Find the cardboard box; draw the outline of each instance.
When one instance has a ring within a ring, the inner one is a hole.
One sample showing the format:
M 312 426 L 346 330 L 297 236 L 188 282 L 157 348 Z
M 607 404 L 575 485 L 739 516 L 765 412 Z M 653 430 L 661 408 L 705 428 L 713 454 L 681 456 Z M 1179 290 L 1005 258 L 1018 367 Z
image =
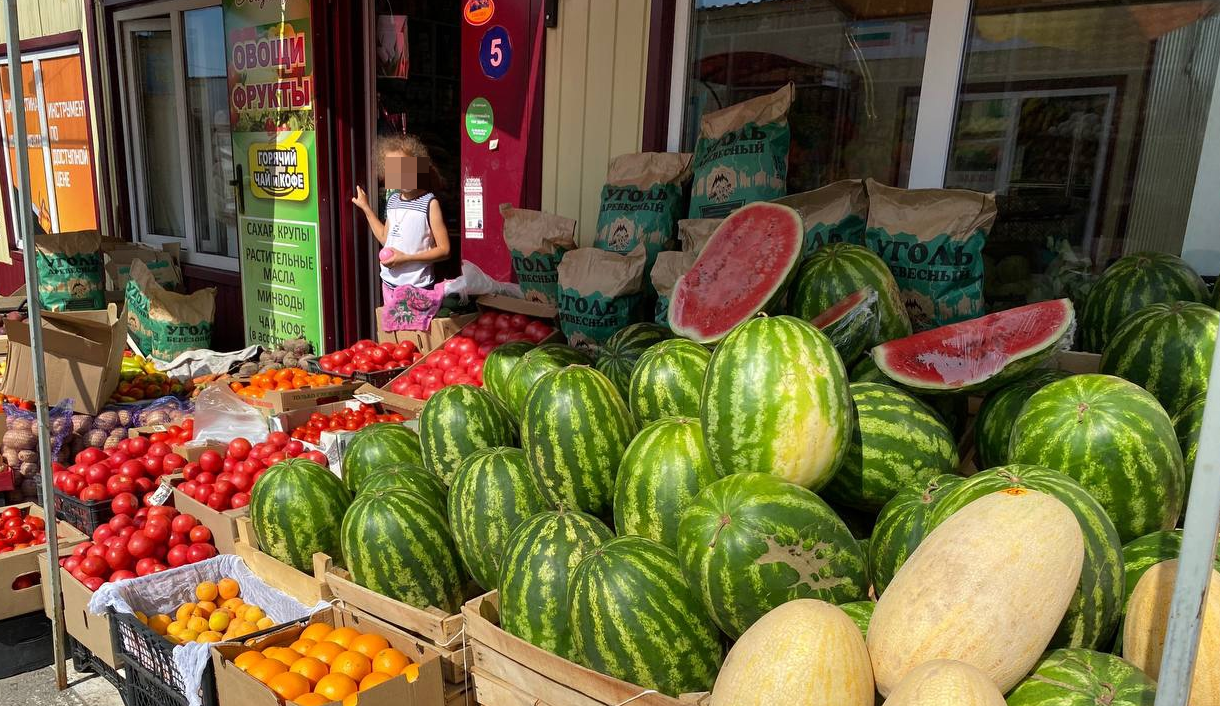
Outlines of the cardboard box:
M 59 568 L 63 602 L 65 631 L 93 654 L 99 660 L 113 669 L 119 669 L 122 665 L 112 645 L 109 618 L 105 615 L 94 615 L 87 610 L 92 593 L 65 570 Z M 51 618 L 51 603 L 49 584 L 49 566 L 46 552 L 40 554 L 38 560 L 42 581 L 44 612 Z
M 377 327 L 377 343 L 390 342 L 394 343 L 413 342 L 421 352 L 427 353 L 435 349 L 469 322 L 477 318 L 478 314 L 464 314 L 442 318 L 433 318 L 428 331 L 400 331 L 388 332 L 384 330 L 381 323 L 384 307 L 378 307 L 375 312 Z
M 270 586 L 283 592 L 305 605 L 312 605 L 321 600 L 330 600 L 332 596 L 327 585 L 312 574 L 301 572 L 261 551 L 253 531 L 250 519 L 247 515 L 236 519 L 238 535 L 235 544 L 235 554 L 244 560 L 248 567 L 261 579 Z
M 43 312 L 43 336 L 47 374 L 47 396 L 53 403 L 68 398 L 74 399 L 74 412 L 96 415 L 107 402 L 119 383 L 120 365 L 127 334 L 126 316 L 112 304 L 104 311 L 68 312 Z M 7 372 L 3 385 L 3 394 L 30 400 L 35 398 L 29 322 L 5 321 L 5 329 L 10 341 Z
M 248 507 L 244 507 L 225 511 L 217 511 L 187 495 L 175 487 L 172 494 L 174 506 L 180 513 L 192 515 L 211 532 L 214 543 L 220 554 L 236 554 L 237 528 L 237 521 L 249 515 Z
M 334 385 L 320 387 L 308 387 L 292 390 L 267 390 L 262 398 L 239 395 L 246 403 L 263 411 L 268 414 L 278 414 L 351 399 L 353 394 L 363 383 L 355 381 Z M 227 382 L 248 382 L 248 378 L 237 378 Z
M 132 263 L 136 260 L 142 261 L 149 269 L 155 280 L 167 289 L 179 292 L 183 291 L 183 277 L 180 265 L 180 246 L 172 243 L 163 245 L 160 250 L 142 244 L 126 241 L 116 241 L 104 239 L 101 248 L 104 255 L 105 288 L 108 294 L 123 298 L 127 282 L 131 279 L 130 270 Z
M 412 683 L 401 675 L 359 694 L 360 706 L 446 706 L 438 656 L 411 636 L 362 611 L 345 606 L 331 608 L 315 614 L 310 620 L 337 627 L 350 627 L 361 632 L 381 635 L 395 648 L 402 652 L 419 665 L 419 677 Z M 239 654 L 250 649 L 263 650 L 275 646 L 286 647 L 298 638 L 306 626 L 295 625 L 249 641 L 245 645 L 225 644 L 214 646 L 211 653 L 215 676 L 218 703 L 246 706 L 278 706 L 283 702 L 267 687 L 232 664 Z
M 10 589 L 15 578 L 29 574 L 39 574 L 38 555 L 46 555 L 46 545 L 43 544 L 0 554 L 0 620 L 42 610 L 44 605 L 43 600 L 42 589 L 37 585 L 15 591 Z M 74 546 L 88 537 L 66 522 L 58 521 L 57 526 L 58 538 L 57 545 L 63 549 Z M 16 504 L 30 515 L 47 519 L 41 507 L 32 503 Z

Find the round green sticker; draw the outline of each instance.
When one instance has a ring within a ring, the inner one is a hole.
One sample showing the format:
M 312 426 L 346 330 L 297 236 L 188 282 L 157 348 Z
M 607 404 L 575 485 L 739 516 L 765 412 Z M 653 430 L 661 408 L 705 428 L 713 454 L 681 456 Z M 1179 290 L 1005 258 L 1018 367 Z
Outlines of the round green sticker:
M 489 140 L 494 124 L 494 115 L 492 107 L 488 100 L 482 97 L 476 97 L 469 105 L 466 111 L 465 120 L 466 130 L 469 137 L 475 144 L 481 144 Z

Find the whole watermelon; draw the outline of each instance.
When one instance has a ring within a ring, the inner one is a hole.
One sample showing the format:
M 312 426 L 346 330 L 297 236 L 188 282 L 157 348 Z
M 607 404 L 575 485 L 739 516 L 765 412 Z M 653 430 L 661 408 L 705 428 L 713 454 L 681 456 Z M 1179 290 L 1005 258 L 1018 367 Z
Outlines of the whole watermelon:
M 1204 407 L 1206 399 L 1206 394 L 1202 394 L 1187 403 L 1173 419 L 1174 428 L 1183 457 L 1186 482 L 1185 483 L 1184 498 L 1188 499 L 1192 480 L 1198 445 L 1202 429 Z
M 964 481 L 961 476 L 945 474 L 901 489 L 881 510 L 868 545 L 869 575 L 877 595 L 881 595 L 899 569 L 931 529 L 930 517 L 937 503 L 952 489 Z
M 1100 372 L 1115 375 L 1140 385 L 1154 395 L 1170 416 L 1174 416 L 1193 398 L 1206 392 L 1220 319 L 1220 312 L 1205 304 L 1188 302 L 1151 304 L 1126 318 L 1112 334 L 1103 351 L 1100 363 Z
M 1127 604 L 1140 578 L 1153 566 L 1161 562 L 1180 558 L 1183 530 L 1159 531 L 1138 538 L 1123 546 L 1124 593 L 1122 603 L 1124 619 Z M 1121 655 L 1123 643 L 1123 631 L 1120 623 L 1112 652 Z M 1217 547 L 1214 568 L 1220 572 L 1220 547 Z
M 593 363 L 586 354 L 566 345 L 557 343 L 547 343 L 524 353 L 510 372 L 506 400 L 509 408 L 519 421 L 523 412 L 527 394 L 535 383 L 546 373 L 564 368 L 570 365 L 589 365 Z
M 1116 656 L 1081 648 L 1056 649 L 1043 656 L 1032 673 L 1016 686 L 1006 699 L 1007 706 L 1154 706 L 1157 684 L 1133 664 Z
M 627 402 L 637 424 L 641 426 L 666 416 L 699 417 L 703 383 L 711 354 L 706 348 L 686 339 L 670 339 L 656 344 L 644 353 L 637 362 L 628 386 Z
M 829 503 L 877 513 L 903 487 L 922 483 L 938 475 L 955 472 L 959 461 L 956 443 L 951 432 L 931 409 L 912 395 L 894 386 L 878 383 L 854 383 L 850 387 L 856 419 L 848 453 L 834 476 L 820 493 Z
M 601 521 L 587 514 L 562 509 L 540 513 L 522 522 L 510 536 L 505 548 L 500 580 L 500 626 L 507 632 L 566 659 L 573 659 L 571 632 L 568 613 L 569 582 L 573 571 L 585 554 L 615 536 Z
M 1085 550 L 1079 584 L 1051 645 L 1055 647 L 1081 647 L 1096 649 L 1108 644 L 1114 633 L 1122 608 L 1122 545 L 1114 525 L 1096 500 L 1081 486 L 1065 474 L 1047 468 L 1025 465 L 1006 465 L 974 475 L 944 494 L 932 512 L 929 531 L 969 503 L 988 494 L 1016 487 L 1042 492 L 1058 499 L 1072 511 L 1081 527 Z
M 618 470 L 613 501 L 614 523 L 617 534 L 644 536 L 676 549 L 679 518 L 702 489 L 719 478 L 707 457 L 698 420 L 681 417 L 669 417 L 654 422 L 643 428 L 626 449 Z
M 829 243 L 817 249 L 804 262 L 798 271 L 789 299 L 792 314 L 802 319 L 811 320 L 844 298 L 865 287 L 871 287 L 878 294 L 877 309 L 880 320 L 880 338 L 876 343 L 912 335 L 912 327 L 900 296 L 896 281 L 883 260 L 866 247 L 845 243 Z
M 627 399 L 629 382 L 636 363 L 645 351 L 660 342 L 675 337 L 669 328 L 650 322 L 642 322 L 629 325 L 610 336 L 596 362 L 596 368 L 614 383 L 623 398 Z
M 401 489 L 413 491 L 422 494 L 431 499 L 439 509 L 447 506 L 448 488 L 440 478 L 420 466 L 404 465 L 391 465 L 374 469 L 363 480 L 357 489 L 356 494 L 374 490 Z
M 498 447 L 475 451 L 463 461 L 453 479 L 448 508 L 449 523 L 459 553 L 466 568 L 478 584 L 489 591 L 499 586 L 501 563 L 507 539 L 521 522 L 549 508 L 531 475 L 524 451 L 514 448 Z
M 1054 382 L 1033 394 L 1014 423 L 1009 450 L 1009 463 L 1032 464 L 1058 470 L 1072 477 L 1094 496 L 1110 517 L 1124 542 L 1159 529 L 1171 529 L 1176 526 L 1184 501 L 1185 479 L 1181 453 L 1171 420 L 1153 396 L 1133 383 L 1109 375 L 1085 374 Z
M 1049 383 L 1068 377 L 1070 373 L 1056 369 L 1045 369 L 1032 372 L 1019 380 L 994 391 L 987 395 L 978 411 L 975 424 L 976 466 L 982 469 L 1008 464 L 1008 450 L 1013 422 L 1031 395 Z
M 636 431 L 634 421 L 614 385 L 598 371 L 584 366 L 574 366 L 547 373 L 532 387 L 526 399 L 521 429 L 522 444 L 543 497 L 553 506 L 563 505 L 601 516 L 607 516 L 611 508 L 615 477 L 624 452 Z
M 714 467 L 722 475 L 763 470 L 814 491 L 827 484 L 847 454 L 852 432 L 851 401 L 846 372 L 829 339 L 809 323 L 787 316 L 751 319 L 732 330 L 717 347 L 710 361 L 703 389 L 701 418 L 705 444 Z
M 846 613 L 853 621 L 859 629 L 862 635 L 866 636 L 871 618 L 877 604 L 869 599 L 863 601 L 856 601 L 839 605 L 838 607 Z
M 840 518 L 814 493 L 767 473 L 739 473 L 722 478 L 703 489 L 682 516 L 679 526 L 678 553 L 684 576 L 720 628 L 735 640 L 763 614 L 783 603 L 800 598 L 814 598 L 837 604 L 865 599 L 867 592 L 864 552 Z
M 1124 256 L 1107 268 L 1089 292 L 1079 320 L 1083 351 L 1101 353 L 1111 335 L 1128 316 L 1151 304 L 1179 301 L 1196 302 L 1207 302 L 1209 297 L 1206 285 L 1196 271 L 1181 258 L 1163 253 L 1142 252 Z
M 341 466 L 343 482 L 351 492 L 355 492 L 367 476 L 375 469 L 390 465 L 402 465 L 425 466 L 421 449 L 420 439 L 417 433 L 400 424 L 390 423 L 378 423 L 363 427 L 352 436 L 343 452 Z
M 883 373 L 870 356 L 866 354 L 851 368 L 849 380 L 852 383 L 882 383 L 904 389 L 931 408 L 956 437 L 960 437 L 965 431 L 969 416 L 969 403 L 966 395 L 921 395 L 896 383 Z
M 457 613 L 462 605 L 466 580 L 443 508 L 436 507 L 425 495 L 407 490 L 392 489 L 367 491 L 358 495 L 343 518 L 341 533 L 343 558 L 354 582 L 377 593 L 418 608 L 434 607 L 451 614 Z
M 525 354 L 536 347 L 533 343 L 525 341 L 513 341 L 496 347 L 488 353 L 484 361 L 483 372 L 483 388 L 492 394 L 504 404 L 515 415 L 516 409 L 512 402 L 509 392 L 511 381 L 511 372 L 513 368 Z
M 682 577 L 674 550 L 645 537 L 627 536 L 609 540 L 587 553 L 572 573 L 570 592 L 570 617 L 574 653 L 578 662 L 601 673 L 675 697 L 680 693 L 710 690 L 724 658 L 718 629 Z
M 448 483 L 452 483 L 453 476 L 464 459 L 476 450 L 502 446 L 514 446 L 517 442 L 517 429 L 515 421 L 505 405 L 489 392 L 473 385 L 462 384 L 443 387 L 427 400 L 419 416 L 419 437 L 425 467 Z
M 325 467 L 304 459 L 297 458 L 278 462 L 265 471 L 254 485 L 250 494 L 249 512 L 252 528 L 260 549 L 274 558 L 300 571 L 313 575 L 313 555 L 319 551 L 338 558 L 340 547 L 340 527 L 345 513 L 352 501 L 351 493 L 338 478 Z

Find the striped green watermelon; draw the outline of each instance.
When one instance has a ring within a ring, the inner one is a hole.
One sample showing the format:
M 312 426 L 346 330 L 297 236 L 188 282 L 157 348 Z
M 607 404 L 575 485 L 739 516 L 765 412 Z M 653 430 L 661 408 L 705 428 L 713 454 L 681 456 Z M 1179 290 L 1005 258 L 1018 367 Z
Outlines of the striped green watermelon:
M 585 366 L 574 366 L 547 373 L 532 387 L 526 399 L 521 429 L 522 444 L 543 497 L 553 506 L 563 505 L 601 516 L 607 516 L 611 508 L 615 477 L 624 452 L 636 431 L 635 423 L 614 385 L 600 372 Z
M 449 524 L 459 553 L 466 568 L 477 583 L 488 590 L 494 590 L 499 584 L 501 563 L 508 538 L 521 522 L 549 508 L 531 474 L 524 452 L 517 448 L 497 447 L 475 451 L 463 461 L 453 479 L 448 509 Z
M 525 353 L 510 372 L 506 404 L 519 421 L 523 412 L 527 393 L 532 387 L 545 373 L 572 365 L 591 365 L 592 361 L 586 354 L 574 348 L 558 343 L 547 343 Z
M 619 467 L 615 485 L 613 507 L 615 528 L 618 535 L 637 535 L 656 540 L 672 548 L 677 548 L 678 523 L 682 513 L 702 489 L 719 478 L 712 466 L 703 445 L 702 432 L 697 419 L 668 417 L 645 426 L 626 449 Z
M 950 431 L 930 408 L 910 394 L 894 386 L 878 383 L 853 383 L 850 387 L 855 413 L 855 425 L 848 453 L 834 476 L 819 493 L 830 503 L 856 509 L 877 512 L 904 487 L 920 484 L 938 475 L 955 472 L 959 462 L 955 439 Z
M 1122 545 L 1115 527 L 1098 502 L 1080 485 L 1065 474 L 1048 468 L 1026 465 L 1006 465 L 974 475 L 944 494 L 930 515 L 929 531 L 974 500 L 989 494 L 1015 487 L 1043 492 L 1063 502 L 1075 515 L 1080 525 L 1085 543 L 1084 561 L 1077 590 L 1051 644 L 1056 647 L 1082 647 L 1097 649 L 1109 644 L 1118 621 L 1122 606 Z
M 352 500 L 352 495 L 340 479 L 323 466 L 304 459 L 296 458 L 276 463 L 262 474 L 250 492 L 249 514 L 255 537 L 261 550 L 276 559 L 300 571 L 313 574 L 313 555 L 319 551 L 334 557 L 340 556 L 340 527 L 345 513 Z
M 810 323 L 827 334 L 845 364 L 849 365 L 860 358 L 866 348 L 872 345 L 880 336 L 880 321 L 877 311 L 878 295 L 872 287 L 866 287 L 847 296 L 812 319 Z
M 956 438 L 964 434 L 969 418 L 969 399 L 961 395 L 921 394 L 917 391 L 905 387 L 887 377 L 877 366 L 867 353 L 853 367 L 850 374 L 850 383 L 881 383 L 902 388 L 933 409 L 940 419 L 952 432 Z
M 873 360 L 870 355 L 863 355 L 852 367 L 850 373 L 850 382 L 875 383 L 896 384 L 883 374 Z
M 497 346 L 489 353 L 484 361 L 483 374 L 483 383 L 484 389 L 493 394 L 515 414 L 516 408 L 512 403 L 509 391 L 512 369 L 526 353 L 536 347 L 533 343 L 526 341 L 514 341 Z
M 374 469 L 363 480 L 357 490 L 357 494 L 373 490 L 404 489 L 423 494 L 432 500 L 438 508 L 443 508 L 447 506 L 448 488 L 440 478 L 420 466 L 406 465 L 391 465 Z
M 464 459 L 478 449 L 513 445 L 517 444 L 517 429 L 515 421 L 505 405 L 492 394 L 476 386 L 462 384 L 443 387 L 431 396 L 424 405 L 419 417 L 419 435 L 425 467 L 449 484 Z
M 1206 400 L 1206 394 L 1202 394 L 1189 401 L 1174 418 L 1173 423 L 1183 457 L 1186 482 L 1185 483 L 1184 498 L 1188 499 L 1189 495 L 1200 435 L 1202 430 L 1204 405 Z
M 698 417 L 703 383 L 711 354 L 706 348 L 686 339 L 672 339 L 658 343 L 643 354 L 637 362 L 631 377 L 627 398 L 630 410 L 640 426 L 666 416 L 681 416 Z
M 1209 295 L 1205 284 L 1199 275 L 1181 258 L 1163 253 L 1141 252 L 1123 257 L 1107 268 L 1089 292 L 1080 319 L 1082 350 L 1101 353 L 1111 335 L 1127 317 L 1150 304 L 1178 301 L 1209 302 Z
M 734 329 L 717 347 L 711 358 L 704 385 L 701 416 L 705 441 L 712 463 L 721 475 L 762 470 L 815 491 L 828 483 L 847 453 L 852 431 L 851 402 L 845 368 L 827 337 L 811 325 L 791 316 L 752 319 Z
M 931 529 L 929 522 L 936 505 L 946 494 L 965 480 L 960 476 L 945 474 L 922 483 L 908 486 L 899 491 L 881 510 L 868 545 L 869 576 L 877 595 L 881 595 L 899 569 Z
M 878 295 L 877 307 L 880 335 L 873 343 L 909 336 L 913 331 L 894 277 L 882 259 L 866 247 L 845 243 L 829 243 L 815 250 L 804 262 L 798 271 L 790 296 L 790 308 L 793 315 L 806 320 L 811 320 L 843 299 L 865 287 L 871 287 Z
M 856 601 L 839 605 L 838 607 L 846 613 L 853 621 L 857 626 L 862 634 L 866 636 L 871 619 L 877 603 L 870 600 L 863 601 Z
M 570 591 L 570 621 L 576 661 L 594 670 L 669 696 L 710 689 L 723 661 L 723 650 L 716 626 L 682 577 L 674 550 L 646 537 L 628 536 L 612 539 L 589 551 L 572 572 Z
M 1100 372 L 1115 375 L 1140 385 L 1153 394 L 1171 417 L 1175 415 L 1193 398 L 1206 392 L 1220 319 L 1220 312 L 1205 304 L 1179 301 L 1152 304 L 1130 315 L 1113 331 L 1103 351 L 1100 363 Z
M 767 473 L 739 473 L 720 479 L 705 488 L 683 514 L 679 525 L 678 552 L 684 575 L 719 627 L 735 640 L 762 615 L 782 603 L 801 598 L 814 598 L 837 604 L 865 599 L 867 590 L 864 552 L 840 518 L 816 494 Z
M 377 593 L 418 608 L 434 607 L 451 614 L 457 613 L 462 605 L 466 580 L 444 510 L 435 506 L 425 495 L 401 489 L 367 491 L 358 495 L 343 518 L 341 536 L 343 558 L 354 582 Z
M 1136 539 L 1123 546 L 1124 594 L 1122 604 L 1122 612 L 1125 620 L 1126 606 L 1140 578 L 1153 566 L 1160 562 L 1180 558 L 1183 530 L 1171 530 L 1154 532 Z M 1123 642 L 1123 631 L 1120 625 L 1112 652 L 1121 655 Z M 1214 568 L 1220 572 L 1220 546 L 1217 546 Z
M 1030 396 L 1049 383 L 1068 377 L 1071 373 L 1055 369 L 1035 370 L 1014 382 L 988 394 L 978 411 L 975 424 L 976 466 L 982 470 L 1007 464 L 1009 442 L 1013 423 Z
M 366 477 L 375 469 L 389 465 L 404 465 L 425 466 L 418 434 L 402 425 L 393 423 L 379 423 L 366 426 L 354 434 L 343 451 L 341 469 L 343 481 L 350 491 L 355 492 Z
M 1044 655 L 1031 674 L 1018 684 L 1006 699 L 1007 706 L 1154 706 L 1157 683 L 1131 663 L 1116 656 L 1081 648 L 1066 648 L 1052 651 Z
M 1185 478 L 1181 453 L 1171 420 L 1153 396 L 1137 385 L 1113 376 L 1090 374 L 1073 376 L 1047 385 L 1032 396 L 1014 422 L 1009 451 L 1009 463 L 1032 464 L 1058 470 L 1072 477 L 1095 497 L 1113 521 L 1121 539 L 1125 542 L 1156 530 L 1175 527 L 1183 506 Z
M 640 356 L 647 350 L 661 341 L 671 339 L 675 336 L 667 327 L 651 322 L 643 322 L 629 325 L 613 334 L 606 342 L 596 362 L 596 368 L 615 384 L 624 399 L 628 397 L 628 387 L 633 370 Z
M 568 596 L 571 573 L 586 553 L 615 536 L 601 521 L 587 514 L 561 509 L 537 514 L 521 523 L 510 536 L 505 548 L 500 580 L 500 625 L 506 632 L 567 659 L 574 658 L 568 612 Z

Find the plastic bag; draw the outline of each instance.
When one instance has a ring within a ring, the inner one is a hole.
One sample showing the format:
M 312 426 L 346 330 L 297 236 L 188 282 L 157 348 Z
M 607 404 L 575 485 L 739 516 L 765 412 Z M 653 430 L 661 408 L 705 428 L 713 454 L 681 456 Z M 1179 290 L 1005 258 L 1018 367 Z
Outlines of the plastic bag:
M 476 265 L 468 261 L 462 261 L 462 275 L 455 279 L 444 281 L 444 291 L 446 296 L 457 295 L 462 303 L 466 303 L 471 297 L 493 294 L 498 294 L 520 299 L 524 297 L 521 288 L 518 284 L 500 282 L 492 278 L 485 273 Z
M 91 597 L 88 608 L 91 613 L 102 616 L 108 610 L 129 614 L 139 611 L 151 616 L 160 613 L 168 614 L 184 603 L 194 601 L 196 585 L 205 581 L 217 582 L 222 578 L 232 578 L 240 584 L 242 601 L 260 607 L 277 624 L 300 620 L 329 607 L 328 602 L 320 601 L 312 607 L 307 607 L 282 592 L 267 585 L 250 570 L 242 559 L 233 555 L 221 555 L 210 559 L 145 576 L 102 585 Z M 174 662 L 183 678 L 189 706 L 200 706 L 201 700 L 199 692 L 203 674 L 210 657 L 210 644 L 189 643 L 172 647 Z
M 235 438 L 245 438 L 253 442 L 263 441 L 269 432 L 268 420 L 259 410 L 246 403 L 225 385 L 207 385 L 200 393 L 195 402 L 195 426 L 194 439 L 186 446 L 201 446 L 210 441 L 227 444 Z
M 226 373 L 241 363 L 256 359 L 261 349 L 257 344 L 238 351 L 224 353 L 203 349 L 183 352 L 172 360 L 163 364 L 158 362 L 157 368 L 171 377 L 192 378 L 204 375 Z

